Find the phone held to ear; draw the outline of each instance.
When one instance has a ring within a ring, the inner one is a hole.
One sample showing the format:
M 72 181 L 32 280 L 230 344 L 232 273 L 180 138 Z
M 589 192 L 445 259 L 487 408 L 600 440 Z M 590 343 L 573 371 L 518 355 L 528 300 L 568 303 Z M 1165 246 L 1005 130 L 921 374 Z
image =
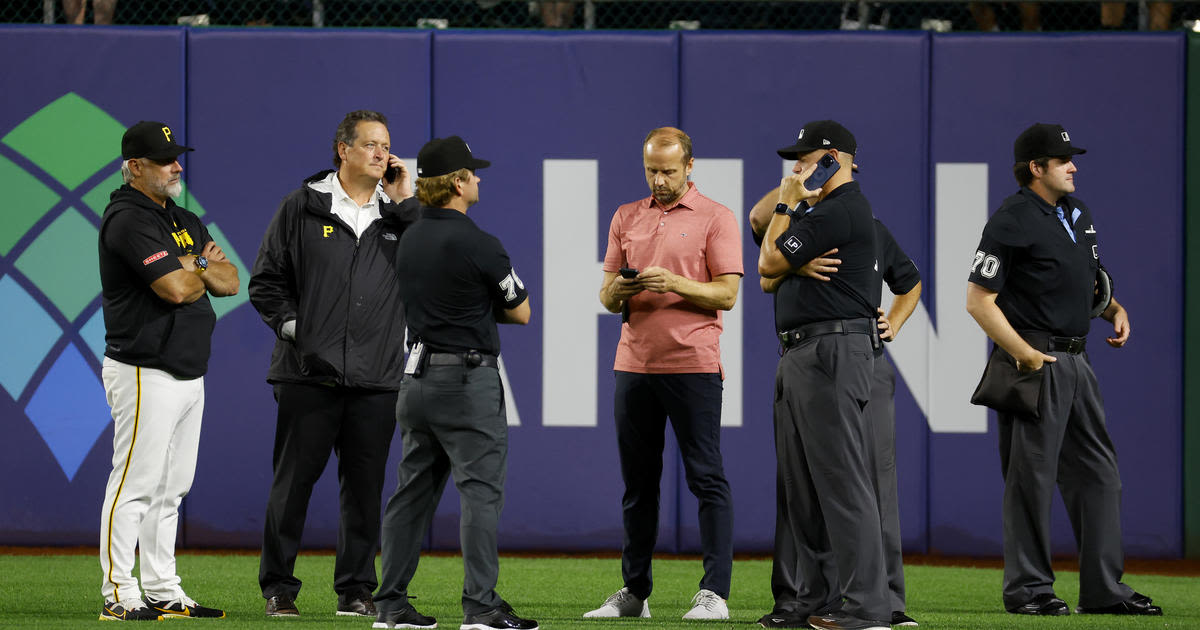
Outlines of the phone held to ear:
M 836 161 L 831 153 L 826 153 L 818 162 L 815 170 L 809 178 L 805 180 L 804 185 L 807 190 L 814 191 L 820 188 L 835 174 L 840 170 L 841 165 Z
M 635 279 L 639 272 L 639 270 L 625 267 L 618 269 L 621 276 L 626 279 Z
M 389 184 L 394 184 L 396 179 L 399 175 L 399 169 L 393 166 L 389 165 L 386 169 L 383 176 L 385 181 Z

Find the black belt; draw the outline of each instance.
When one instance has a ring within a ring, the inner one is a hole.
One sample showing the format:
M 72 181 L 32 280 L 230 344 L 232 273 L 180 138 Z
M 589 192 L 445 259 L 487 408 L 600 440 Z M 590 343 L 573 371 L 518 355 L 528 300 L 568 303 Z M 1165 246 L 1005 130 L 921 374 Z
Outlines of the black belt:
M 812 337 L 834 334 L 865 334 L 872 337 L 872 346 L 876 347 L 878 343 L 878 329 L 875 320 L 867 318 L 836 320 L 829 320 L 807 324 L 791 330 L 777 333 L 784 350 L 789 349 Z
M 1084 352 L 1087 339 L 1083 337 L 1056 336 L 1042 331 L 1035 331 L 1023 330 L 1017 332 L 1032 346 L 1039 351 L 1058 352 L 1064 352 L 1072 354 L 1079 354 Z
M 468 351 L 459 353 L 444 353 L 434 352 L 429 355 L 428 364 L 441 366 L 456 365 L 467 367 L 498 367 L 498 357 L 495 355 L 482 353 L 475 351 Z

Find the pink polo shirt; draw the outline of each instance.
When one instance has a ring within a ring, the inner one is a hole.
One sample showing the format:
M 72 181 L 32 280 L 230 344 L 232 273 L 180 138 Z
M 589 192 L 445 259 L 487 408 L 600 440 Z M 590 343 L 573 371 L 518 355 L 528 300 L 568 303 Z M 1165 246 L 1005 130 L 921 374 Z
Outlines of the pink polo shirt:
M 731 273 L 743 274 L 741 240 L 733 212 L 726 207 L 700 194 L 693 183 L 688 182 L 689 189 L 675 205 L 666 209 L 651 197 L 620 206 L 612 219 L 603 270 L 616 273 L 622 266 L 644 270 L 652 266 L 660 266 L 674 273 L 699 282 L 709 282 L 718 276 Z M 641 373 L 723 373 L 720 361 L 719 337 L 723 327 L 720 311 L 699 308 L 675 293 L 658 294 L 645 290 L 629 299 L 629 321 L 623 324 L 614 365 L 614 370 Z

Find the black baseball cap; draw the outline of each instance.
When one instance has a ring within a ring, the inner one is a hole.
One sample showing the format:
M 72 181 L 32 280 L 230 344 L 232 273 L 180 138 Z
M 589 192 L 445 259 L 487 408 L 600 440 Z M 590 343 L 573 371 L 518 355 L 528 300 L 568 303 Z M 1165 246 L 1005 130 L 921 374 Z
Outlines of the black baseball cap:
M 778 149 L 777 153 L 784 159 L 798 159 L 800 155 L 816 150 L 825 149 L 834 149 L 851 154 L 855 154 L 857 150 L 857 144 L 854 135 L 838 122 L 831 120 L 822 120 L 806 123 L 800 131 L 796 143 L 791 146 Z
M 423 178 L 430 178 L 448 174 L 464 168 L 474 170 L 491 166 L 489 161 L 474 158 L 470 148 L 464 140 L 458 136 L 451 136 L 446 138 L 435 138 L 427 143 L 420 149 L 417 160 L 417 176 Z
M 1086 150 L 1072 145 L 1069 135 L 1061 125 L 1036 123 L 1020 133 L 1014 144 L 1014 162 L 1021 163 L 1045 157 L 1067 158 L 1073 155 L 1086 153 Z
M 122 158 L 126 160 L 137 158 L 147 158 L 158 161 L 174 160 L 182 153 L 195 150 L 193 148 L 177 144 L 175 140 L 175 133 L 166 124 L 155 121 L 140 121 L 125 132 L 122 138 L 121 150 Z

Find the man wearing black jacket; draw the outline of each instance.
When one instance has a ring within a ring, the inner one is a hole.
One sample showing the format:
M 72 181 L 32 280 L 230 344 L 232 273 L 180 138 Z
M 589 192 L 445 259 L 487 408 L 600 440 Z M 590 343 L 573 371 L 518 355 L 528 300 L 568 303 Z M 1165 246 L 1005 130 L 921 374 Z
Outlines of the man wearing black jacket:
M 394 267 L 396 246 L 403 231 L 416 220 L 418 210 L 406 164 L 390 153 L 390 138 L 383 114 L 362 110 L 348 113 L 339 126 L 333 143 L 335 171 L 318 172 L 283 200 L 263 239 L 249 285 L 250 301 L 277 336 L 267 380 L 274 386 L 278 415 L 273 456 L 274 475 L 267 506 L 259 578 L 268 616 L 298 616 L 295 600 L 302 584 L 293 571 L 312 488 L 324 469 L 331 450 L 337 455 L 340 492 L 340 520 L 334 575 L 338 615 L 376 616 L 372 595 L 378 583 L 373 561 L 378 545 L 383 477 L 395 423 L 394 410 L 403 367 L 405 317 Z

